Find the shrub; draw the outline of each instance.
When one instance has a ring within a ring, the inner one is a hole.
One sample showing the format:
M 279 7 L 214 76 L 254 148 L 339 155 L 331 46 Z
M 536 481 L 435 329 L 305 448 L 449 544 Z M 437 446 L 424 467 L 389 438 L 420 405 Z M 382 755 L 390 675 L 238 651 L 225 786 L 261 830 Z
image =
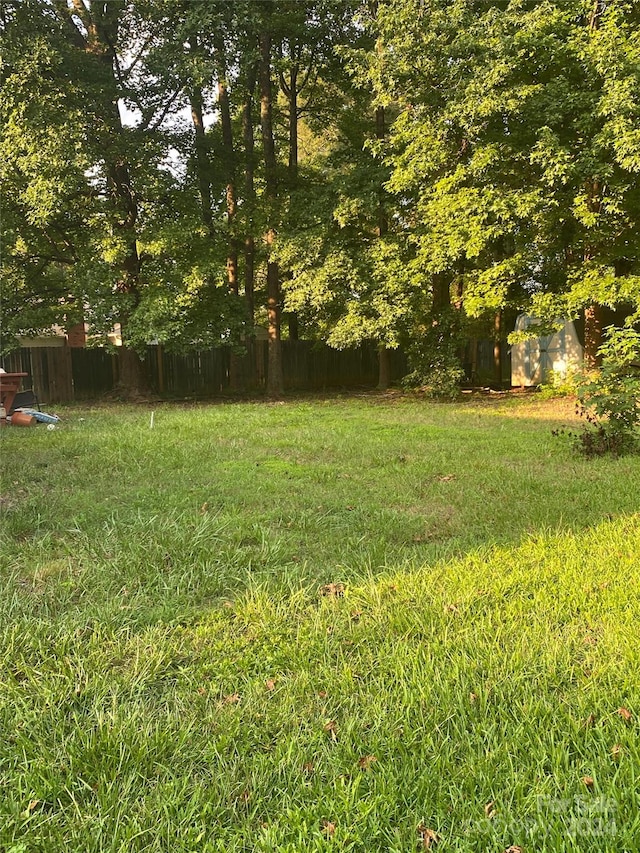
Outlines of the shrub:
M 571 396 L 577 395 L 580 378 L 581 374 L 575 369 L 569 368 L 564 371 L 559 371 L 553 370 L 548 375 L 547 382 L 542 384 L 540 388 L 541 395 L 543 399 L 548 399 Z
M 574 435 L 578 449 L 587 456 L 611 454 L 617 456 L 637 449 L 638 441 L 637 429 L 640 424 L 640 333 L 632 328 L 621 328 L 609 327 L 606 341 L 599 351 L 602 361 L 601 370 L 590 374 L 585 374 L 578 384 L 578 413 L 585 418 L 588 424 L 581 433 Z
M 454 400 L 459 396 L 461 383 L 464 377 L 459 354 L 463 336 L 459 312 L 452 309 L 445 309 L 415 333 L 407 347 L 407 354 L 411 372 L 401 381 L 405 388 L 418 390 L 430 398 L 444 400 Z

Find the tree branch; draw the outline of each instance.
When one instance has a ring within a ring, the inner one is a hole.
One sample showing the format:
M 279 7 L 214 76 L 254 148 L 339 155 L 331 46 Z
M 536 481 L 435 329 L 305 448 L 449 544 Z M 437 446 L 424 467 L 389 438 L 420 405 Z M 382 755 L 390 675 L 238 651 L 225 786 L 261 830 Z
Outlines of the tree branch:
M 74 22 L 72 16 L 72 11 L 67 5 L 66 0 L 53 0 L 53 7 L 59 19 L 65 27 L 68 35 L 73 44 L 80 49 L 85 50 L 87 46 L 87 40 L 83 34 L 78 28 Z
M 302 92 L 306 86 L 309 80 L 309 78 L 314 66 L 315 56 L 315 49 L 312 49 L 310 56 L 308 65 L 305 74 L 301 83 L 298 88 L 298 93 Z M 316 78 L 317 80 L 317 73 Z
M 144 131 L 148 130 L 153 131 L 157 130 L 165 118 L 178 97 L 183 91 L 183 87 L 179 87 L 173 94 L 162 110 L 158 117 L 154 122 L 154 117 L 158 111 L 155 109 L 153 110 L 147 119 L 142 122 L 140 126 L 135 129 Z

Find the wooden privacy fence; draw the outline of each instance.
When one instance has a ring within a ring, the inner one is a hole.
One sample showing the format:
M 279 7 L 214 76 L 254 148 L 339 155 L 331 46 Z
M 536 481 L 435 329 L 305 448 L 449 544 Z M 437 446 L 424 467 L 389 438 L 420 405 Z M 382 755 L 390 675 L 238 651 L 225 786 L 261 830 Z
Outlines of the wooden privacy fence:
M 115 390 L 118 380 L 118 359 L 116 354 L 101 348 L 89 349 L 58 346 L 25 348 L 12 352 L 4 361 L 5 370 L 12 372 L 25 372 L 29 374 L 24 387 L 32 387 L 41 401 L 47 404 L 97 398 Z M 342 387 L 375 386 L 378 379 L 377 351 L 373 345 L 339 351 L 320 343 L 287 340 L 282 342 L 283 369 L 285 390 L 315 391 Z M 159 346 L 149 346 L 143 362 L 149 387 L 157 393 L 178 397 L 212 397 L 230 392 L 231 353 L 228 349 L 218 348 L 181 354 L 169 353 Z M 254 374 L 254 390 L 263 390 L 266 383 L 268 360 L 267 341 L 256 341 L 249 353 L 235 358 L 234 369 L 242 387 L 247 387 L 250 374 Z M 407 372 L 405 355 L 398 350 L 391 353 L 391 378 L 396 381 Z M 256 365 L 253 371 L 249 370 L 250 360 Z

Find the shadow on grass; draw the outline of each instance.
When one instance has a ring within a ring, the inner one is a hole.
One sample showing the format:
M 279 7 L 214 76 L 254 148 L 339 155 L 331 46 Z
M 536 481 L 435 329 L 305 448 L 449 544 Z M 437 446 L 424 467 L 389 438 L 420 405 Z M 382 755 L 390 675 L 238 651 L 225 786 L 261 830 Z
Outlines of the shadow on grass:
M 640 458 L 582 460 L 566 444 L 550 435 L 549 424 L 568 419 L 572 402 L 500 396 L 439 406 L 402 394 L 357 398 L 304 398 L 274 406 L 240 405 L 158 409 L 152 430 L 146 412 L 135 406 L 72 410 L 60 431 L 12 434 L 5 443 L 15 451 L 5 455 L 6 482 L 14 483 L 3 498 L 5 577 L 13 594 L 4 600 L 5 615 L 40 615 L 51 619 L 105 614 L 121 623 L 181 620 L 249 589 L 265 589 L 278 598 L 303 590 L 313 598 L 320 586 L 334 582 L 352 585 L 397 571 L 419 571 L 498 548 L 515 549 L 541 533 L 565 536 L 640 510 Z

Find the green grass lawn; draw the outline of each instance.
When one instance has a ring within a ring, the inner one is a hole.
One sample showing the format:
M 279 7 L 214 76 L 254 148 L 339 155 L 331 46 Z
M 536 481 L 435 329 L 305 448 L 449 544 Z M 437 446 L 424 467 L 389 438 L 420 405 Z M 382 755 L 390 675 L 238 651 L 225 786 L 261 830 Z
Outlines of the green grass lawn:
M 153 430 L 148 406 L 69 408 L 59 429 L 4 429 L 0 435 L 2 478 L 2 549 L 0 615 L 0 843 L 1 853 L 283 851 L 497 851 L 640 852 L 640 458 L 582 460 L 550 428 L 572 420 L 570 403 L 513 398 L 442 405 L 391 395 L 186 407 L 157 405 Z

